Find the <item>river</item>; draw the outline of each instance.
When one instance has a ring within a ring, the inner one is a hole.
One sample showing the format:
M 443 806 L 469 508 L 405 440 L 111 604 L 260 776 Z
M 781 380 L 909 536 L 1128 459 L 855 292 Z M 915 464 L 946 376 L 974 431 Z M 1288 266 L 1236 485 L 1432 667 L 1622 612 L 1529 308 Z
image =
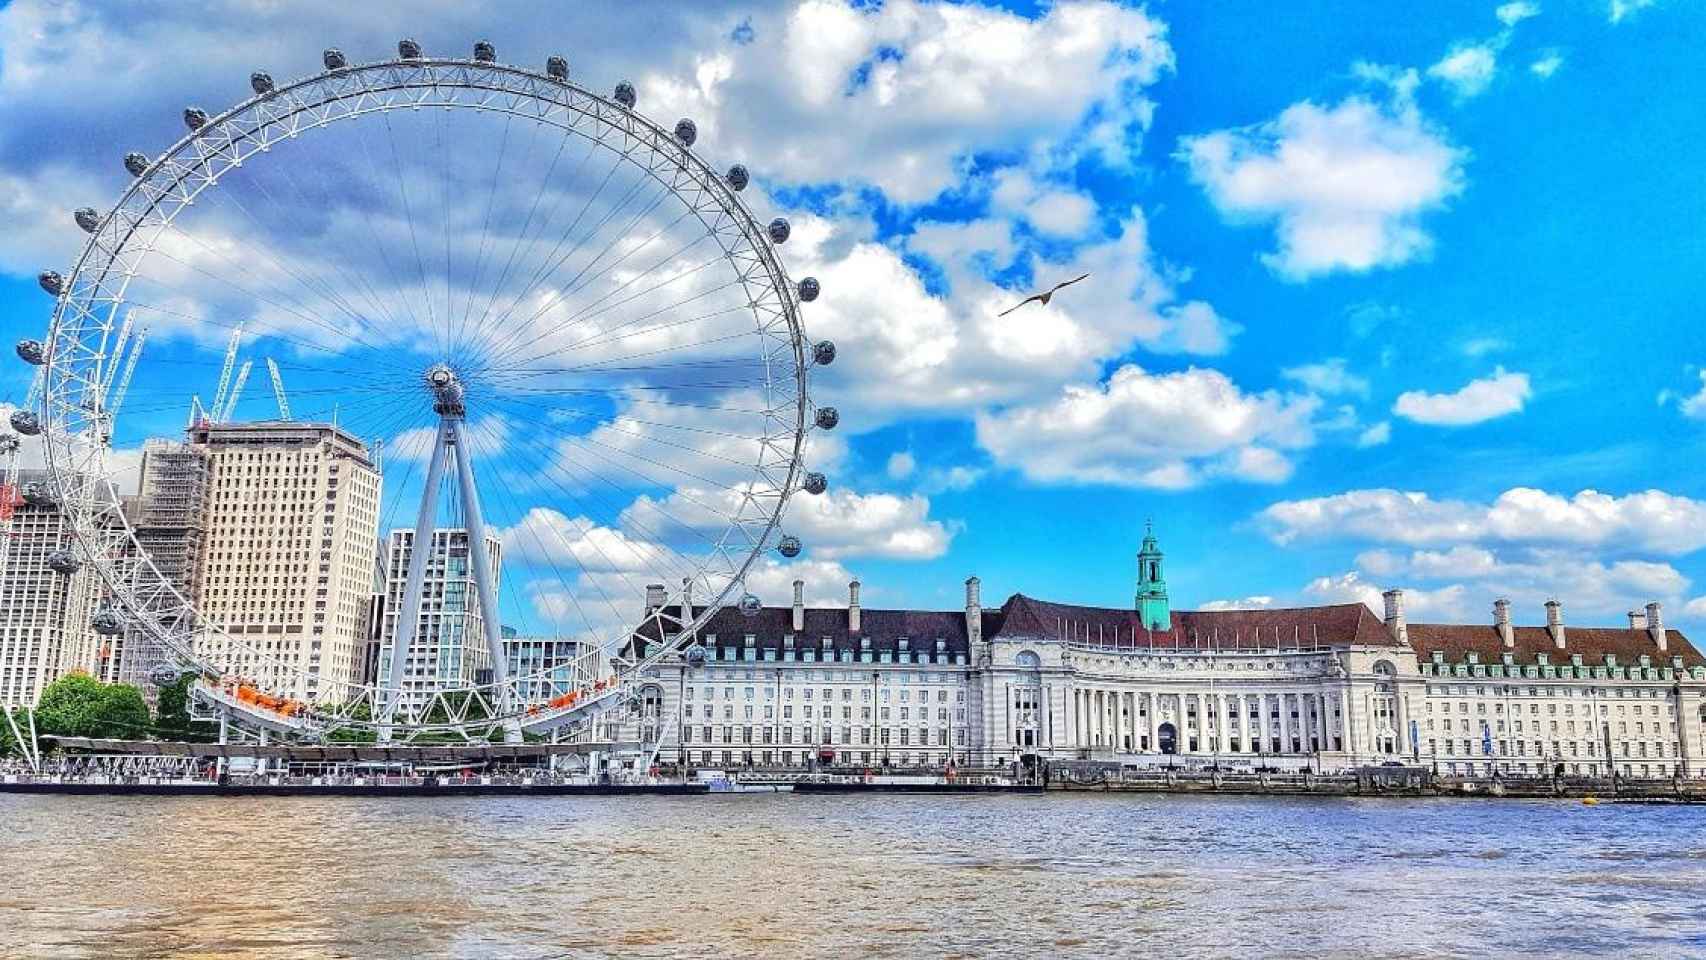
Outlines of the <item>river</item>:
M 1706 956 L 1706 807 L 1446 800 L 1307 799 L 1059 794 L 987 797 L 941 796 L 490 799 L 145 799 L 0 796 L 0 957 L 317 957 L 1014 956 L 1313 957 Z

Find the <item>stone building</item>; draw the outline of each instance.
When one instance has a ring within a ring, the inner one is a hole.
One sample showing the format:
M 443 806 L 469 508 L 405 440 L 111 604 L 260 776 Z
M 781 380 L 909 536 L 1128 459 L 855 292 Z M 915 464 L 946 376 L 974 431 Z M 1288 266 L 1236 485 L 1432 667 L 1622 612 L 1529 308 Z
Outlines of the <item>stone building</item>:
M 1136 600 L 1131 609 L 1060 604 L 1016 594 L 994 609 L 983 607 L 978 578 L 967 580 L 964 609 L 949 611 L 865 609 L 854 581 L 847 608 L 806 608 L 796 581 L 793 606 L 717 612 L 679 658 L 661 666 L 642 696 L 642 722 L 663 732 L 659 756 L 705 767 L 798 767 L 813 763 L 903 767 L 1032 763 L 1052 759 L 1095 759 L 1135 766 L 1181 765 L 1332 771 L 1372 763 L 1419 763 L 1462 774 L 1606 773 L 1608 759 L 1629 776 L 1706 775 L 1706 661 L 1680 632 L 1663 628 L 1657 603 L 1625 627 L 1565 630 L 1555 603 L 1547 627 L 1511 627 L 1506 601 L 1488 626 L 1407 624 L 1400 590 L 1387 593 L 1384 617 L 1357 603 L 1283 609 L 1180 611 L 1169 608 L 1161 552 L 1152 534 L 1141 545 Z

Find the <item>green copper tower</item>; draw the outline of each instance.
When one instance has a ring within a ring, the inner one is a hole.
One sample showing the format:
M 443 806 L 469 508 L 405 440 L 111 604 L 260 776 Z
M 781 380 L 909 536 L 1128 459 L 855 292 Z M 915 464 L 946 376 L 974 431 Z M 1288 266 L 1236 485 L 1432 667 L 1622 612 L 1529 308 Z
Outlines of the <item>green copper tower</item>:
M 1171 630 L 1170 609 L 1167 588 L 1162 569 L 1163 555 L 1154 536 L 1152 522 L 1146 522 L 1146 531 L 1138 556 L 1138 574 L 1136 598 L 1136 608 L 1142 622 L 1147 629 L 1155 631 Z

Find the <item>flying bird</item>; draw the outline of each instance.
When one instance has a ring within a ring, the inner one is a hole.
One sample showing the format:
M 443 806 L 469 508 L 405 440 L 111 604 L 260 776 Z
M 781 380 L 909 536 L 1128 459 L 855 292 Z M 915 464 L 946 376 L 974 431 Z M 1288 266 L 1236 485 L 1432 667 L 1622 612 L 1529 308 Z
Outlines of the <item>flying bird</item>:
M 997 315 L 1004 316 L 1031 302 L 1037 302 L 1045 306 L 1049 303 L 1052 296 L 1063 288 L 1079 282 L 1089 277 L 1089 272 L 1072 279 L 1059 283 L 1049 290 L 1041 293 L 1034 294 Z

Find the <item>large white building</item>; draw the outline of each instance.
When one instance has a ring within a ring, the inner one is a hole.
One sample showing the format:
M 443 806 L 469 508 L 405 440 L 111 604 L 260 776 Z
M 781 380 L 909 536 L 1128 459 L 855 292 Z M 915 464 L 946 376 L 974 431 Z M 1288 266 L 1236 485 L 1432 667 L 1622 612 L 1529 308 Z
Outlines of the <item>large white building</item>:
M 412 703 L 436 689 L 489 682 L 492 668 L 491 654 L 484 636 L 484 620 L 478 599 L 468 532 L 465 528 L 435 528 L 426 566 L 417 621 L 409 635 L 401 684 Z M 383 625 L 378 638 L 377 676 L 382 684 L 388 679 L 414 544 L 413 529 L 392 530 L 385 563 L 385 599 L 382 607 Z M 494 593 L 501 582 L 501 543 L 488 533 L 485 538 Z
M 56 504 L 27 502 L 21 494 L 24 489 L 51 489 L 46 471 L 20 471 L 16 490 L 0 486 L 0 709 L 35 704 L 46 686 L 65 674 L 78 669 L 95 675 L 102 664 L 102 642 L 89 625 L 100 596 L 98 575 L 86 564 L 69 574 L 53 570 L 48 561 L 56 555 L 76 556 L 75 539 L 70 525 Z
M 1287 609 L 1176 611 L 1168 607 L 1161 552 L 1151 535 L 1139 555 L 1138 595 L 1132 608 L 1079 607 L 1014 595 L 998 608 L 983 607 L 977 578 L 968 579 L 963 611 L 864 610 L 852 583 L 848 609 L 805 608 L 798 583 L 793 607 L 766 607 L 750 618 L 734 608 L 717 612 L 680 659 L 662 667 L 642 697 L 644 717 L 666 730 L 660 755 L 696 766 L 801 766 L 811 761 L 866 765 L 1022 764 L 1051 759 L 1095 759 L 1142 766 L 1178 764 L 1332 770 L 1383 762 L 1420 763 L 1458 774 L 1606 774 L 1609 762 L 1627 776 L 1706 776 L 1706 659 L 1677 631 L 1663 628 L 1657 603 L 1625 627 L 1565 630 L 1558 605 L 1549 605 L 1550 627 L 1510 627 L 1507 603 L 1488 625 L 1407 624 L 1400 590 L 1388 592 L 1384 617 L 1357 603 Z
M 351 695 L 347 685 L 359 683 L 372 585 L 381 485 L 380 473 L 361 441 L 329 424 L 280 421 L 229 424 L 199 424 L 191 428 L 189 441 L 206 459 L 201 555 L 197 590 L 204 624 L 215 628 L 197 635 L 215 661 L 227 663 L 239 674 L 260 675 L 260 659 L 283 664 L 292 680 L 269 681 L 269 689 L 297 699 L 343 699 Z

